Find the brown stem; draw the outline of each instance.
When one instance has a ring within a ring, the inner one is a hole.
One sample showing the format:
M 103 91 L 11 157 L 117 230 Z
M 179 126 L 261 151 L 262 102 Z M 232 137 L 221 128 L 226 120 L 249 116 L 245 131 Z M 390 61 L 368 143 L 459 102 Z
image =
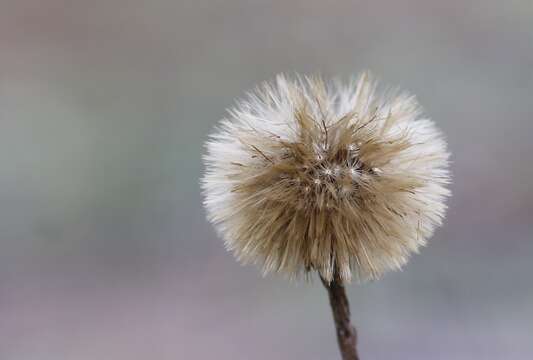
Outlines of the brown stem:
M 335 324 L 338 343 L 343 360 L 359 360 L 357 352 L 357 335 L 355 327 L 350 323 L 350 312 L 348 299 L 342 281 L 335 272 L 333 280 L 329 283 L 320 276 L 321 280 L 324 286 L 328 291 L 329 299 Z

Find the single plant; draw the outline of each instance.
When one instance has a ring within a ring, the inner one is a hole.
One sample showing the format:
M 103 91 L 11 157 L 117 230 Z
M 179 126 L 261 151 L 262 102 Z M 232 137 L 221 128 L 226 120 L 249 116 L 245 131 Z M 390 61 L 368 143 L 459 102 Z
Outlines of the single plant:
M 444 217 L 449 177 L 446 144 L 440 132 L 429 119 L 421 118 L 421 110 L 414 96 L 398 91 L 376 92 L 376 82 L 365 72 L 357 81 L 346 84 L 336 81 L 326 83 L 318 77 L 298 77 L 293 81 L 280 74 L 273 83 L 264 83 L 229 111 L 229 118 L 223 119 L 207 143 L 207 153 L 204 158 L 206 169 L 202 185 L 208 217 L 223 238 L 228 250 L 232 251 L 240 262 L 258 264 L 264 273 L 279 272 L 294 278 L 316 270 L 328 292 L 333 312 L 339 345 L 343 359 L 358 359 L 356 347 L 356 332 L 350 321 L 350 313 L 344 285 L 355 279 L 361 282 L 378 278 L 387 271 L 400 269 L 408 260 L 409 256 L 423 246 Z

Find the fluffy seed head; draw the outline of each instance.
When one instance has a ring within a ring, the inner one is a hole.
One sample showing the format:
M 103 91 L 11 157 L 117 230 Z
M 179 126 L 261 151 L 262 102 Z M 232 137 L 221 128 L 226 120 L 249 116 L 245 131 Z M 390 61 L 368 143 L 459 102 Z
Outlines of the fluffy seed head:
M 273 83 L 264 83 L 232 109 L 207 142 L 207 153 L 204 158 L 206 169 L 202 182 L 204 202 L 209 218 L 240 262 L 259 264 L 265 274 L 273 271 L 285 273 L 292 277 L 315 269 L 329 282 L 336 273 L 346 283 L 354 277 L 361 281 L 378 278 L 386 271 L 401 268 L 441 223 L 446 208 L 444 201 L 449 192 L 445 187 L 449 180 L 447 145 L 432 121 L 421 117 L 421 111 L 415 97 L 396 91 L 376 93 L 376 84 L 366 72 L 355 82 L 345 84 L 335 81 L 326 83 L 316 76 L 290 80 L 280 74 Z

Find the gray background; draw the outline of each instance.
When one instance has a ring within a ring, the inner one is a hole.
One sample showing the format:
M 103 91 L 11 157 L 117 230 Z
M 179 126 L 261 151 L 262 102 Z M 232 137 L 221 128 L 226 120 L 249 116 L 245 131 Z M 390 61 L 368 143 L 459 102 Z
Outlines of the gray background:
M 92 359 L 336 359 L 338 355 L 326 295 L 319 281 L 292 284 L 277 275 L 262 279 L 255 267 L 239 267 L 205 220 L 198 183 L 202 171 L 201 156 L 207 133 L 237 97 L 257 83 L 283 71 L 346 77 L 369 68 L 386 83 L 399 85 L 417 94 L 426 111 L 446 133 L 452 153 L 453 193 L 446 222 L 427 246 L 402 272 L 390 274 L 379 282 L 349 287 L 353 316 L 360 331 L 360 349 L 363 359 L 527 359 L 533 357 L 533 224 L 532 108 L 533 86 L 533 4 L 529 1 L 296 1 L 110 0 L 86 1 L 0 0 L 0 358 L 4 360 Z

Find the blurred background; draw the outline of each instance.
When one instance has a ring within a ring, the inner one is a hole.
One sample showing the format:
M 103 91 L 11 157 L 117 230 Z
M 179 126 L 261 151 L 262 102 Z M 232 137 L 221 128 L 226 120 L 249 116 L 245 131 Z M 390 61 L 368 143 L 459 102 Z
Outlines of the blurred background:
M 237 96 L 279 72 L 317 73 L 346 78 L 369 68 L 387 84 L 398 85 L 418 95 L 425 110 L 447 135 L 452 156 L 453 185 L 447 220 L 421 254 L 414 257 L 404 271 L 387 275 L 382 281 L 348 287 L 354 321 L 360 331 L 360 352 L 363 359 L 527 359 L 533 357 L 533 140 L 533 3 L 529 1 L 336 1 L 294 0 L 290 1 L 118 0 L 76 1 L 54 0 L 1 0 L 0 5 L 0 360 L 189 359 L 335 359 L 339 358 L 327 296 L 319 281 L 291 283 L 276 275 L 262 279 L 256 268 L 238 266 L 206 221 L 199 189 L 203 141 Z

